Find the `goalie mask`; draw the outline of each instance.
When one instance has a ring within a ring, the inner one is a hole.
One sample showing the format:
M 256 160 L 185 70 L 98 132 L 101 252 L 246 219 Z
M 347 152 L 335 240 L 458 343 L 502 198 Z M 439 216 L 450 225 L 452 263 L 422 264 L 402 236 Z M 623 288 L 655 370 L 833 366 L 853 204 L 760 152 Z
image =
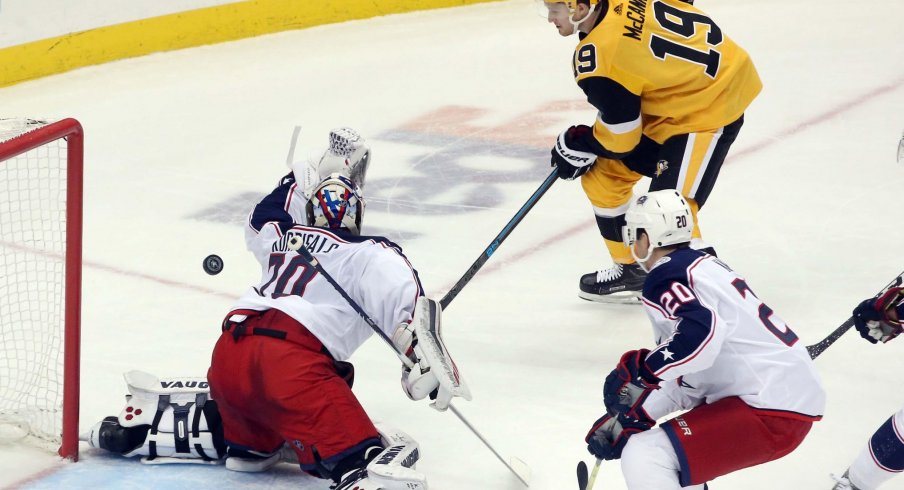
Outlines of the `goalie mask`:
M 684 243 L 690 242 L 694 225 L 692 213 L 685 199 L 676 191 L 671 189 L 651 192 L 637 197 L 630 205 L 625 215 L 626 224 L 623 228 L 623 239 L 637 262 L 640 266 L 649 259 L 654 249 Z M 634 246 L 641 229 L 648 235 L 650 245 L 645 257 L 637 257 Z
M 336 230 L 343 229 L 355 235 L 360 235 L 365 202 L 357 186 L 349 179 L 338 173 L 333 173 L 316 187 L 306 205 L 308 223 L 312 226 Z

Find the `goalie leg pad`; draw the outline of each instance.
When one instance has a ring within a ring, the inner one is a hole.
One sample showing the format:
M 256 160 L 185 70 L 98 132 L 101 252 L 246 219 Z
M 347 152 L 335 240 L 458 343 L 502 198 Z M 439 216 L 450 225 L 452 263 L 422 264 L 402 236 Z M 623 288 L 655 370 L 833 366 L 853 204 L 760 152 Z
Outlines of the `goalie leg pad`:
M 178 378 L 159 380 L 155 376 L 138 371 L 131 371 L 125 375 L 130 394 L 126 396 L 127 404 L 116 420 L 125 429 L 144 426 L 147 433 L 141 445 L 123 454 L 127 456 L 143 456 L 142 461 L 148 463 L 158 458 L 173 458 L 179 460 L 199 460 L 205 462 L 221 459 L 225 452 L 225 444 L 221 419 L 215 403 L 209 396 L 209 387 L 206 378 Z

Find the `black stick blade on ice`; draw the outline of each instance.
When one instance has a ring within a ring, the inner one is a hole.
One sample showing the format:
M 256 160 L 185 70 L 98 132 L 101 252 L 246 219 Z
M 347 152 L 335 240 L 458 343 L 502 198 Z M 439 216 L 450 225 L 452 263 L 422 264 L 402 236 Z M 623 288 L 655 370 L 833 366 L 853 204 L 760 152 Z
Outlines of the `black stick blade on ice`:
M 580 461 L 577 466 L 577 477 L 579 486 L 579 490 L 586 490 L 588 483 L 589 478 L 588 473 L 588 467 L 584 461 Z

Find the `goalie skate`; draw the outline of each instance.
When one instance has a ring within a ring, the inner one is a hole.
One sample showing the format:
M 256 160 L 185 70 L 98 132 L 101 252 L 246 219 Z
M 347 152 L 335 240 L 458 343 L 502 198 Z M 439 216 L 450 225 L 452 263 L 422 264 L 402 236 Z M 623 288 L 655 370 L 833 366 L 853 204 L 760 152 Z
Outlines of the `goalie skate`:
M 366 468 L 359 468 L 345 474 L 340 482 L 335 484 L 330 487 L 330 490 L 384 490 L 387 488 L 373 481 L 368 478 L 368 473 Z
M 580 281 L 579 297 L 589 301 L 614 304 L 639 304 L 639 300 L 646 274 L 638 264 L 620 264 L 616 263 L 611 268 L 583 275 Z

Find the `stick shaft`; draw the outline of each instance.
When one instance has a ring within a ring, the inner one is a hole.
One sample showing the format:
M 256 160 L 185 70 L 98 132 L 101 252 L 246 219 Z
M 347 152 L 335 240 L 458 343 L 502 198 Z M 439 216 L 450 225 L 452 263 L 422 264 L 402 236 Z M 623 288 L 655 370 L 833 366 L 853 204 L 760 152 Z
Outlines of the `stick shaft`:
M 445 310 L 451 302 L 471 280 L 479 270 L 495 252 L 501 244 L 557 179 L 557 172 L 553 170 L 524 204 L 480 255 L 451 289 L 446 294 L 440 301 L 441 306 Z
M 326 279 L 331 285 L 380 338 L 391 347 L 398 357 L 409 369 L 413 367 L 413 362 L 401 352 L 399 348 L 376 323 L 360 305 L 355 301 L 348 294 L 322 266 L 316 258 L 303 246 L 298 249 L 298 253 Z
M 348 295 L 346 291 L 327 273 L 319 262 L 307 249 L 302 246 L 297 252 L 318 271 L 362 318 L 394 351 L 399 359 L 410 369 L 413 367 L 413 362 L 406 356 L 399 349 L 386 334 L 377 325 L 374 321 L 358 303 Z M 449 407 L 453 413 L 467 428 L 481 440 L 486 447 L 490 449 L 493 453 L 525 486 L 530 486 L 525 478 L 514 469 L 473 426 L 457 409 L 454 405 L 450 404 Z
M 589 479 L 587 485 L 586 490 L 592 490 L 594 484 L 598 474 L 601 465 L 602 459 L 597 458 Z
M 843 323 L 827 336 L 827 337 L 815 344 L 807 346 L 807 350 L 812 360 L 815 359 L 824 351 L 836 341 L 854 325 L 854 320 L 852 316 Z
M 480 432 L 476 430 L 464 416 L 459 412 L 455 406 L 450 404 L 449 407 L 451 410 L 471 431 L 496 457 L 500 461 L 526 486 L 530 486 L 523 476 L 517 472 L 510 464 L 507 460 L 505 460 L 491 444 L 484 438 Z
M 807 345 L 807 350 L 811 358 L 814 359 L 818 356 L 842 336 L 854 325 L 854 318 L 850 317 L 822 340 L 812 345 Z M 874 296 L 875 299 L 891 288 L 901 286 L 904 281 L 904 271 L 903 271 Z

